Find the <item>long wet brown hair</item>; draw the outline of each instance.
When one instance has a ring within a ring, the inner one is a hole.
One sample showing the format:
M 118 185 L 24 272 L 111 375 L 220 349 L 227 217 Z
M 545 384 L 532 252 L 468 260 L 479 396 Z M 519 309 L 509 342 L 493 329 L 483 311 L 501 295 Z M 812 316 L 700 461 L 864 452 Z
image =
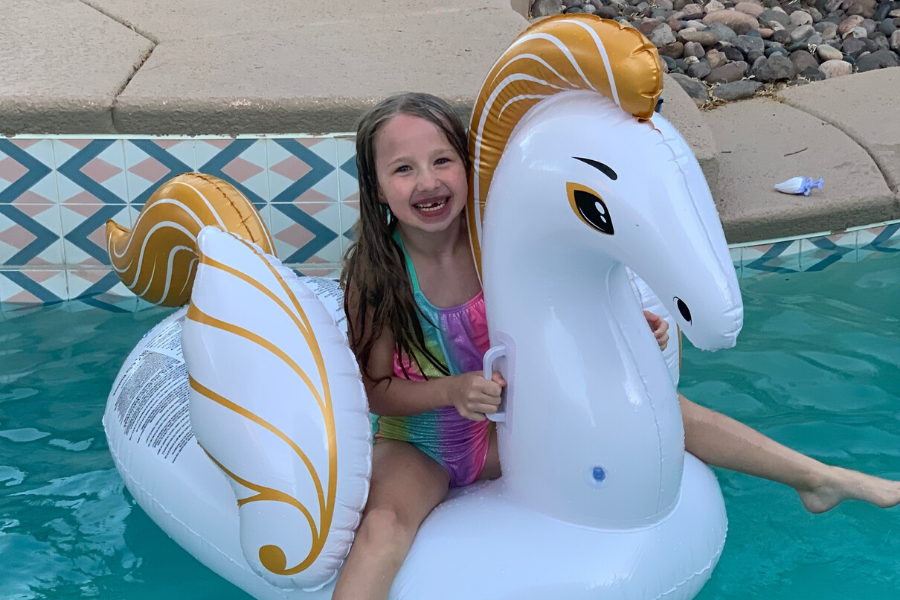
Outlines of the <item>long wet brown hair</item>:
M 350 343 L 364 373 L 369 376 L 368 365 L 375 340 L 387 329 L 393 336 L 404 374 L 408 357 L 424 372 L 417 356 L 422 356 L 443 374 L 449 374 L 447 366 L 427 349 L 419 316 L 424 316 L 416 303 L 403 251 L 394 238 L 398 222 L 386 203 L 380 202 L 375 162 L 374 141 L 381 128 L 398 114 L 405 114 L 421 118 L 435 125 L 443 133 L 462 161 L 468 174 L 470 165 L 465 127 L 446 102 L 432 95 L 419 93 L 405 93 L 388 97 L 364 115 L 358 126 L 356 142 L 360 216 L 355 228 L 356 240 L 346 251 L 341 278 Z M 350 313 L 351 295 L 355 301 L 355 314 Z

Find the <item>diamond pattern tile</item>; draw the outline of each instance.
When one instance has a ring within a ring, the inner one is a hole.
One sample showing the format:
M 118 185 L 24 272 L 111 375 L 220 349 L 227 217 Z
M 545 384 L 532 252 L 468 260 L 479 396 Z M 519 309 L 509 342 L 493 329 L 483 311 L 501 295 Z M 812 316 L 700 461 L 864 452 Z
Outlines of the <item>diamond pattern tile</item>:
M 60 203 L 64 205 L 73 204 L 122 205 L 127 202 L 127 182 L 123 144 L 122 140 L 101 139 L 89 140 L 58 139 L 52 141 L 57 168 L 57 181 Z
M 290 265 L 306 264 L 339 263 L 341 254 L 341 243 L 337 232 L 340 231 L 340 212 L 338 203 L 328 202 L 321 203 L 271 204 L 268 225 L 275 242 L 276 254 L 283 263 Z
M 800 269 L 799 255 L 800 251 L 800 242 L 796 240 L 785 240 L 772 243 L 752 246 L 746 246 L 742 248 L 742 273 L 744 277 L 752 275 L 752 271 L 779 273 L 794 273 Z
M 53 150 L 51 141 L 34 139 L 22 140 L 0 138 L 0 204 L 53 204 L 57 202 L 57 193 L 55 177 L 52 173 L 54 168 Z
M 62 266 L 64 261 L 61 237 L 60 207 L 56 203 L 33 204 L 20 204 L 16 202 L 11 204 L 0 204 L 0 265 L 7 267 L 20 266 L 44 266 L 53 265 Z
M 332 138 L 314 138 L 282 139 L 276 138 L 267 140 L 269 190 L 272 203 L 290 202 L 295 203 L 322 202 L 336 202 L 338 198 L 338 175 L 335 164 L 337 142 Z
M 141 207 L 154 192 L 166 181 L 182 173 L 194 171 L 196 167 L 196 162 L 193 139 L 162 139 L 124 139 L 124 151 L 128 189 L 128 200 L 131 204 Z
M 849 232 L 811 238 L 801 240 L 800 269 L 804 271 L 820 271 L 838 262 L 857 262 L 857 232 Z
M 341 225 L 341 250 L 343 254 L 356 238 L 355 226 L 359 219 L 359 204 L 358 200 L 349 200 L 340 203 Z
M 260 210 L 269 200 L 269 191 L 266 150 L 266 139 L 198 139 L 194 141 L 195 154 L 197 163 L 197 171 L 224 179 L 236 187 Z
M 343 137 L 336 139 L 337 145 L 337 154 L 339 178 L 338 182 L 339 188 L 339 197 L 341 201 L 358 201 L 359 197 L 358 173 L 356 163 L 355 137 Z
M 857 231 L 857 238 L 858 260 L 862 260 L 865 258 L 890 255 L 900 252 L 900 223 L 893 223 L 887 225 L 864 229 Z
M 33 270 L 22 269 L 24 270 L 0 270 L 0 303 L 47 303 L 65 300 L 67 296 L 67 288 L 66 271 L 61 269 Z
M 132 226 L 131 212 L 129 207 L 125 205 L 70 204 L 64 204 L 60 206 L 64 244 L 65 262 L 68 267 L 110 265 L 106 249 L 105 230 L 105 222 L 110 219 L 128 228 Z

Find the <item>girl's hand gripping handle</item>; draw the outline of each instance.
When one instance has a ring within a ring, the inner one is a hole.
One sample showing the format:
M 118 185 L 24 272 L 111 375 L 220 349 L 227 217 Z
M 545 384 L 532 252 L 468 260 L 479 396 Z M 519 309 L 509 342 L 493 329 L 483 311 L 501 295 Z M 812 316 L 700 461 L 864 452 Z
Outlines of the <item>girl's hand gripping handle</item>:
M 505 345 L 500 344 L 492 347 L 485 353 L 483 360 L 483 374 L 486 380 L 491 381 L 493 374 L 493 364 L 496 359 L 506 356 L 507 349 Z M 501 402 L 500 406 L 496 414 L 490 414 L 486 415 L 489 420 L 496 422 L 505 422 L 505 397 Z

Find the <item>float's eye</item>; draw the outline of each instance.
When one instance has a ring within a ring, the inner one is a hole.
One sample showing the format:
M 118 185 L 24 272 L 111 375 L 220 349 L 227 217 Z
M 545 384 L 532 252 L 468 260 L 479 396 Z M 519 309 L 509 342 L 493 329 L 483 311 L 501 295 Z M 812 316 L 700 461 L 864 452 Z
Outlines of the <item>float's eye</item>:
M 589 226 L 594 229 L 608 235 L 614 235 L 614 228 L 609 210 L 601 197 L 596 192 L 585 186 L 575 183 L 567 182 L 567 192 L 570 205 L 579 218 Z

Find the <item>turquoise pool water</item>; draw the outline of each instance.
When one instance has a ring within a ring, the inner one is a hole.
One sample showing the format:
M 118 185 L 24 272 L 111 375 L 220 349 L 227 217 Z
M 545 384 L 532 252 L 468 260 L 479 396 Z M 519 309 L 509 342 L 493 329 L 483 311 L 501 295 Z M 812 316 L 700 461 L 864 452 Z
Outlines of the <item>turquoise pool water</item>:
M 0 598 L 20 600 L 35 598 L 165 599 L 248 599 L 246 595 L 211 573 L 173 543 L 147 517 L 124 488 L 107 449 L 101 423 L 106 397 L 122 361 L 139 338 L 169 311 L 154 308 L 136 313 L 113 313 L 72 304 L 6 312 L 0 324 Z M 795 448 L 831 463 L 900 480 L 900 256 L 830 266 L 825 272 L 760 276 L 742 281 L 745 305 L 745 326 L 736 349 L 711 355 L 685 347 L 681 392 L 696 401 L 730 415 Z M 849 502 L 822 516 L 808 515 L 791 489 L 734 473 L 718 471 L 731 522 L 724 556 L 699 599 L 759 600 L 897 599 L 900 592 L 900 509 L 884 510 Z

